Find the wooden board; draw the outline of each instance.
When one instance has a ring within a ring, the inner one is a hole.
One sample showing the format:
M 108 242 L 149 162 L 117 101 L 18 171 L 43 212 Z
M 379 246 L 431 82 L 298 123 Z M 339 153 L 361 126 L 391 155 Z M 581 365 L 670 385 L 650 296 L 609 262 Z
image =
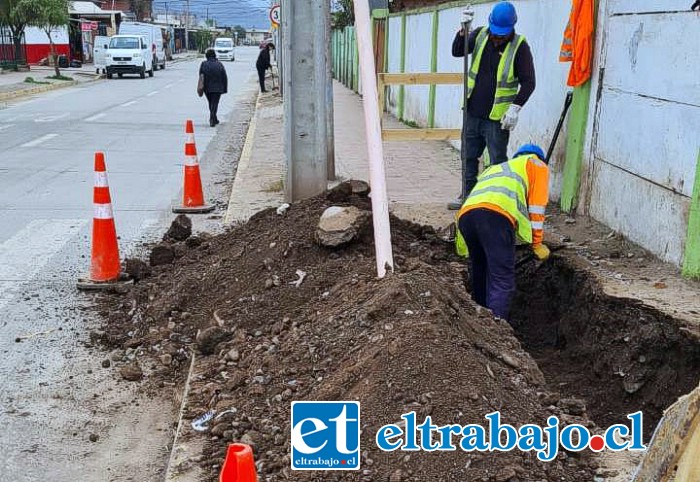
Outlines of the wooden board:
M 697 482 L 700 478 L 700 386 L 689 394 L 682 397 L 666 410 L 662 419 L 659 423 L 645 455 L 634 476 L 633 482 L 665 481 L 684 482 Z
M 464 81 L 464 77 L 462 73 L 379 73 L 378 78 L 379 82 L 386 85 L 462 85 Z
M 444 141 L 451 140 L 457 140 L 461 139 L 461 129 L 416 129 L 409 128 L 405 129 L 384 129 L 382 132 L 382 137 L 384 141 L 413 141 L 436 140 L 440 140 Z

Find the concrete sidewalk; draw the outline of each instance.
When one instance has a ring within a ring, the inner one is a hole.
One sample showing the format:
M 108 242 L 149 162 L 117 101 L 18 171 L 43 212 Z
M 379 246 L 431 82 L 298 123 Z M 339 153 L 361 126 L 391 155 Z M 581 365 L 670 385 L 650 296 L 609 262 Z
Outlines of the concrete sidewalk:
M 459 165 L 459 153 L 448 144 L 440 141 L 422 141 L 418 142 L 384 142 L 384 152 L 390 209 L 397 216 L 423 224 L 444 227 L 452 223 L 454 214 L 446 209 L 446 204 L 457 196 L 460 188 Z M 234 184 L 226 222 L 245 222 L 252 214 L 266 208 L 278 206 L 285 201 L 282 185 L 285 173 L 285 163 L 283 144 L 283 116 L 281 99 L 277 93 L 264 94 L 259 98 L 257 111 L 251 125 Z M 336 168 L 339 180 L 355 179 L 368 180 L 369 172 L 362 98 L 338 83 L 334 84 Z M 384 121 L 386 127 L 404 127 L 395 119 L 387 117 Z
M 5 71 L 0 77 L 0 101 L 3 101 L 40 93 L 65 87 L 73 86 L 81 83 L 93 81 L 99 78 L 92 65 L 79 68 L 65 68 L 59 69 L 62 75 L 73 78 L 70 80 L 58 80 L 46 78 L 54 75 L 55 71 L 53 67 L 45 66 L 32 66 L 30 71 L 10 72 Z M 32 78 L 34 82 L 27 82 L 26 78 Z

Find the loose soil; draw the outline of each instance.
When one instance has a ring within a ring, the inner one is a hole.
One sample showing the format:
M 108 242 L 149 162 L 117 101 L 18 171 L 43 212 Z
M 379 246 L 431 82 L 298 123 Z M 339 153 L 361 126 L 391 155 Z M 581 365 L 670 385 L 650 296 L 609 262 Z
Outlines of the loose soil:
M 336 251 L 320 247 L 315 240 L 315 228 L 324 209 L 332 205 L 350 205 L 369 210 L 369 199 L 335 193 L 331 198 L 319 197 L 293 205 L 283 216 L 267 209 L 246 223 L 214 237 L 201 234 L 181 242 L 167 241 L 176 258 L 173 264 L 156 266 L 126 294 L 102 297 L 100 309 L 106 320 L 101 337 L 106 345 L 133 354 L 144 371 L 145 383 L 155 389 L 183 381 L 192 351 L 197 353 L 197 370 L 184 416 L 189 421 L 209 410 L 226 413 L 203 434 L 185 427 L 182 438 L 205 440 L 204 456 L 191 460 L 205 469 L 209 480 L 215 480 L 228 442 L 246 442 L 254 447 L 260 480 L 343 481 L 593 481 L 598 463 L 592 452 L 561 453 L 553 463 L 541 463 L 530 453 L 384 453 L 375 448 L 374 435 L 383 424 L 398 422 L 402 413 L 415 410 L 420 421 L 429 414 L 437 425 L 452 423 L 486 423 L 483 415 L 500 409 L 504 422 L 516 425 L 544 422 L 553 413 L 567 423 L 581 423 L 592 429 L 622 420 L 629 411 L 649 410 L 648 428 L 658 420 L 660 411 L 697 382 L 698 349 L 669 319 L 649 313 L 628 300 L 612 300 L 596 295 L 595 281 L 583 279 L 561 259 L 525 268 L 515 309 L 518 331 L 473 304 L 462 284 L 463 263 L 452 255 L 452 246 L 430 229 L 392 218 L 396 273 L 377 281 L 370 229 L 355 242 Z M 362 470 L 355 472 L 292 472 L 289 467 L 289 413 L 291 400 L 360 400 L 362 407 Z M 307 275 L 297 288 L 300 270 Z

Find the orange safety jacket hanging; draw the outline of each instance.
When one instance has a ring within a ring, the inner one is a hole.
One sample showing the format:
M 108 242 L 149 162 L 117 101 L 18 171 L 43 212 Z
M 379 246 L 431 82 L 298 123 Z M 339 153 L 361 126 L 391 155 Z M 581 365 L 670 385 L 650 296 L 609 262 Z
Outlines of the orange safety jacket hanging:
M 571 87 L 581 86 L 591 77 L 594 27 L 594 0 L 573 0 L 571 15 L 564 34 L 560 55 L 560 62 L 572 62 L 567 83 Z

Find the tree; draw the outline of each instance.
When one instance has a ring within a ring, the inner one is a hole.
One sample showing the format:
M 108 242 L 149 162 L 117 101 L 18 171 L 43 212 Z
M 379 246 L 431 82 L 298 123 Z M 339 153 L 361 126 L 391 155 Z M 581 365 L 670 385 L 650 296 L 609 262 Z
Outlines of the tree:
M 69 11 L 68 0 L 24 0 L 31 5 L 34 10 L 30 21 L 31 25 L 35 26 L 42 29 L 49 39 L 50 47 L 50 53 L 55 69 L 55 74 L 58 79 L 61 76 L 59 68 L 59 63 L 52 33 L 59 28 L 68 25 L 69 21 Z
M 7 26 L 12 34 L 15 53 L 15 59 L 18 64 L 22 57 L 22 40 L 25 29 L 30 24 L 31 14 L 31 10 L 27 4 L 32 0 L 0 0 L 0 24 Z
M 351 26 L 355 24 L 353 0 L 333 0 L 332 7 L 332 23 L 335 28 L 343 29 L 347 26 Z
M 238 35 L 237 36 L 238 41 L 242 42 L 245 39 L 246 35 L 246 29 L 239 25 L 237 25 L 233 27 L 233 32 Z

